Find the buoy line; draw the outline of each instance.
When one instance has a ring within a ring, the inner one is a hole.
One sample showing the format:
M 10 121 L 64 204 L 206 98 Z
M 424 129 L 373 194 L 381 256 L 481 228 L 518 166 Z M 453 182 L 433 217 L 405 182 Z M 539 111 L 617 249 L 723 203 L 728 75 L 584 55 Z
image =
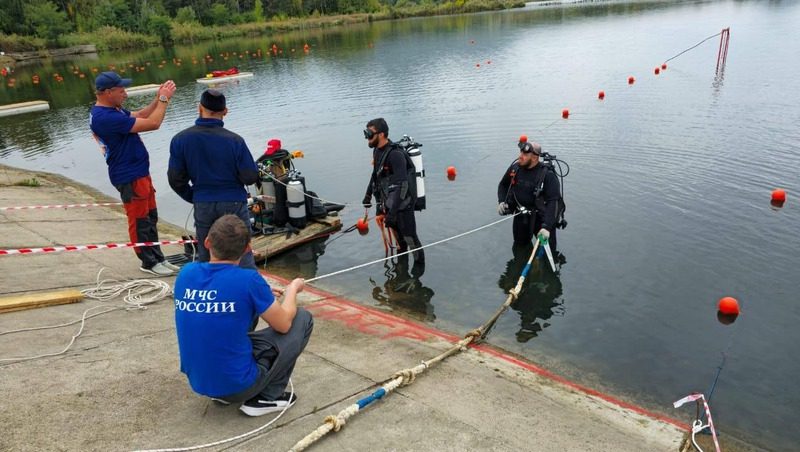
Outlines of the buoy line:
M 722 34 L 721 32 L 715 34 L 705 38 L 695 44 L 664 60 L 663 61 L 660 66 L 661 70 L 666 70 L 666 63 L 677 58 L 682 55 L 698 47 L 709 40 Z M 554 125 L 568 118 L 570 114 L 574 114 L 574 112 L 564 109 L 560 118 L 555 119 L 546 125 L 538 129 L 534 129 L 536 134 L 540 134 Z M 598 94 L 597 98 L 600 100 L 604 100 L 606 96 L 605 90 L 601 90 Z M 479 163 L 495 154 L 487 154 L 487 155 L 478 159 L 476 163 Z M 629 77 L 627 82 L 630 86 L 636 82 L 635 78 Z M 565 110 L 568 111 L 565 117 L 564 113 Z M 658 75 L 659 71 L 655 73 Z
M 63 350 L 56 352 L 24 357 L 0 358 L 0 362 L 24 362 L 46 357 L 52 357 L 62 355 L 68 351 L 83 332 L 87 319 L 119 310 L 145 310 L 149 304 L 153 304 L 171 294 L 173 289 L 164 281 L 146 279 L 130 280 L 121 282 L 116 280 L 100 280 L 100 276 L 105 267 L 97 273 L 97 282 L 95 287 L 80 291 L 85 297 L 94 299 L 103 302 L 113 299 L 127 291 L 123 299 L 124 305 L 110 307 L 103 305 L 94 306 L 85 310 L 80 319 L 62 324 L 38 327 L 32 327 L 0 332 L 0 335 L 4 335 L 30 331 L 61 328 L 80 322 L 80 327 Z M 105 306 L 106 310 L 89 315 L 89 312 Z

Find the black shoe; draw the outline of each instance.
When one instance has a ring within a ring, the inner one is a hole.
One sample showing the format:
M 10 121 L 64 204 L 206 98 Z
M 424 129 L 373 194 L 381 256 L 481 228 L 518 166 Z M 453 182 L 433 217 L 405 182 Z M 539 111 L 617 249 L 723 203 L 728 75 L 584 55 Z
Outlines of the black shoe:
M 240 410 L 249 416 L 261 416 L 270 413 L 281 411 L 293 406 L 297 399 L 297 395 L 285 392 L 275 400 L 264 400 L 261 396 L 257 396 L 243 403 Z M 290 401 L 290 395 L 292 396 Z

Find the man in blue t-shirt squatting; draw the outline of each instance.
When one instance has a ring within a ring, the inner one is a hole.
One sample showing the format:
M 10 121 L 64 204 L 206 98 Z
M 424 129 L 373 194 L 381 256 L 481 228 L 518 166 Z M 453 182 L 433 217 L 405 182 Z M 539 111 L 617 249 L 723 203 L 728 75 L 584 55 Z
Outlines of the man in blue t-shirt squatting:
M 100 73 L 95 79 L 96 103 L 90 111 L 89 125 L 107 163 L 109 177 L 112 184 L 120 193 L 128 221 L 128 231 L 131 242 L 159 242 L 157 227 L 158 215 L 154 189 L 149 171 L 149 155 L 138 133 L 160 129 L 168 104 L 176 89 L 174 82 L 170 79 L 161 85 L 154 100 L 147 106 L 133 113 L 121 107 L 127 96 L 126 88 L 131 85 L 132 79 L 123 79 L 114 71 Z M 133 248 L 141 262 L 140 271 L 158 276 L 171 276 L 180 269 L 166 261 L 159 246 Z
M 258 416 L 286 409 L 295 403 L 298 397 L 285 391 L 297 359 L 307 344 L 313 329 L 313 319 L 309 312 L 296 306 L 296 295 L 304 289 L 304 279 L 298 278 L 290 282 L 283 293 L 283 303 L 276 302 L 275 295 L 281 296 L 281 291 L 270 288 L 264 277 L 256 271 L 239 267 L 240 258 L 250 249 L 250 227 L 236 215 L 228 214 L 216 220 L 211 227 L 205 240 L 205 245 L 210 251 L 210 262 L 193 262 L 183 267 L 176 280 L 174 289 L 176 329 L 179 349 L 181 371 L 186 374 L 193 390 L 222 404 L 243 403 L 239 409 L 249 416 Z M 249 331 L 257 316 L 267 322 L 269 327 L 256 331 Z

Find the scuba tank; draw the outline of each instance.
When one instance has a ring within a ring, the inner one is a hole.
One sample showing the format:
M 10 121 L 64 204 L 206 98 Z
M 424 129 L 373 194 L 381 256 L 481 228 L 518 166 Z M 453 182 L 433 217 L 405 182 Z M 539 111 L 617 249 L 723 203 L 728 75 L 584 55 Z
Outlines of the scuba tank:
M 305 227 L 307 223 L 304 178 L 295 173 L 291 173 L 289 179 L 286 189 L 289 221 L 292 226 L 301 229 Z
M 271 174 L 267 174 L 260 177 L 261 183 L 261 187 L 258 191 L 258 195 L 263 196 L 262 199 L 265 205 L 265 210 L 270 210 L 274 208 L 275 202 L 276 192 L 275 187 L 275 183 Z
M 415 147 L 409 150 L 408 154 L 415 168 L 416 190 L 417 199 L 413 210 L 423 210 L 426 206 L 425 200 L 424 171 L 421 152 L 419 148 Z
M 414 173 L 409 175 L 409 188 L 416 197 L 416 201 L 414 207 L 414 211 L 420 211 L 426 209 L 425 188 L 424 181 L 425 173 L 422 158 L 421 148 L 422 144 L 415 142 L 414 139 L 404 134 L 403 137 L 396 143 L 404 152 L 408 159 L 414 167 Z

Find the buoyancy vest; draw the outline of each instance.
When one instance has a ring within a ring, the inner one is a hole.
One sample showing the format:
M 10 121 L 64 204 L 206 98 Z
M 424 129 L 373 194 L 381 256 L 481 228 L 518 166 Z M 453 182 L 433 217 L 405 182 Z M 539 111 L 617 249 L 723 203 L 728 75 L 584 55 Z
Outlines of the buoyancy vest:
M 390 193 L 396 190 L 400 190 L 399 197 L 400 203 L 397 207 L 397 210 L 405 210 L 411 206 L 416 207 L 417 194 L 416 173 L 416 169 L 407 152 L 395 143 L 390 141 L 387 145 L 387 150 L 382 153 L 380 160 L 375 163 L 376 186 L 376 191 L 380 196 L 380 202 L 382 202 L 387 210 L 394 210 L 394 206 L 386 204 L 391 201 Z M 392 152 L 398 152 L 403 156 L 405 163 L 405 168 L 398 170 L 389 166 L 388 158 Z M 396 171 L 400 171 L 405 173 L 405 177 L 399 186 L 394 186 L 390 180 L 390 175 Z
M 546 205 L 545 194 L 545 180 L 550 172 L 554 177 L 558 177 L 553 165 L 547 162 L 541 162 L 536 166 L 541 168 L 532 179 L 518 177 L 520 166 L 517 160 L 509 167 L 508 174 L 510 178 L 509 194 L 512 196 L 507 201 L 512 208 L 520 207 L 519 204 L 539 214 L 544 214 Z M 562 193 L 560 189 L 557 201 L 557 206 L 555 210 L 555 221 L 553 226 L 557 228 L 565 228 L 567 223 L 564 218 L 564 214 L 566 209 Z M 533 198 L 532 206 L 525 197 L 527 193 L 531 193 Z M 523 198 L 523 200 L 519 200 L 518 195 Z

